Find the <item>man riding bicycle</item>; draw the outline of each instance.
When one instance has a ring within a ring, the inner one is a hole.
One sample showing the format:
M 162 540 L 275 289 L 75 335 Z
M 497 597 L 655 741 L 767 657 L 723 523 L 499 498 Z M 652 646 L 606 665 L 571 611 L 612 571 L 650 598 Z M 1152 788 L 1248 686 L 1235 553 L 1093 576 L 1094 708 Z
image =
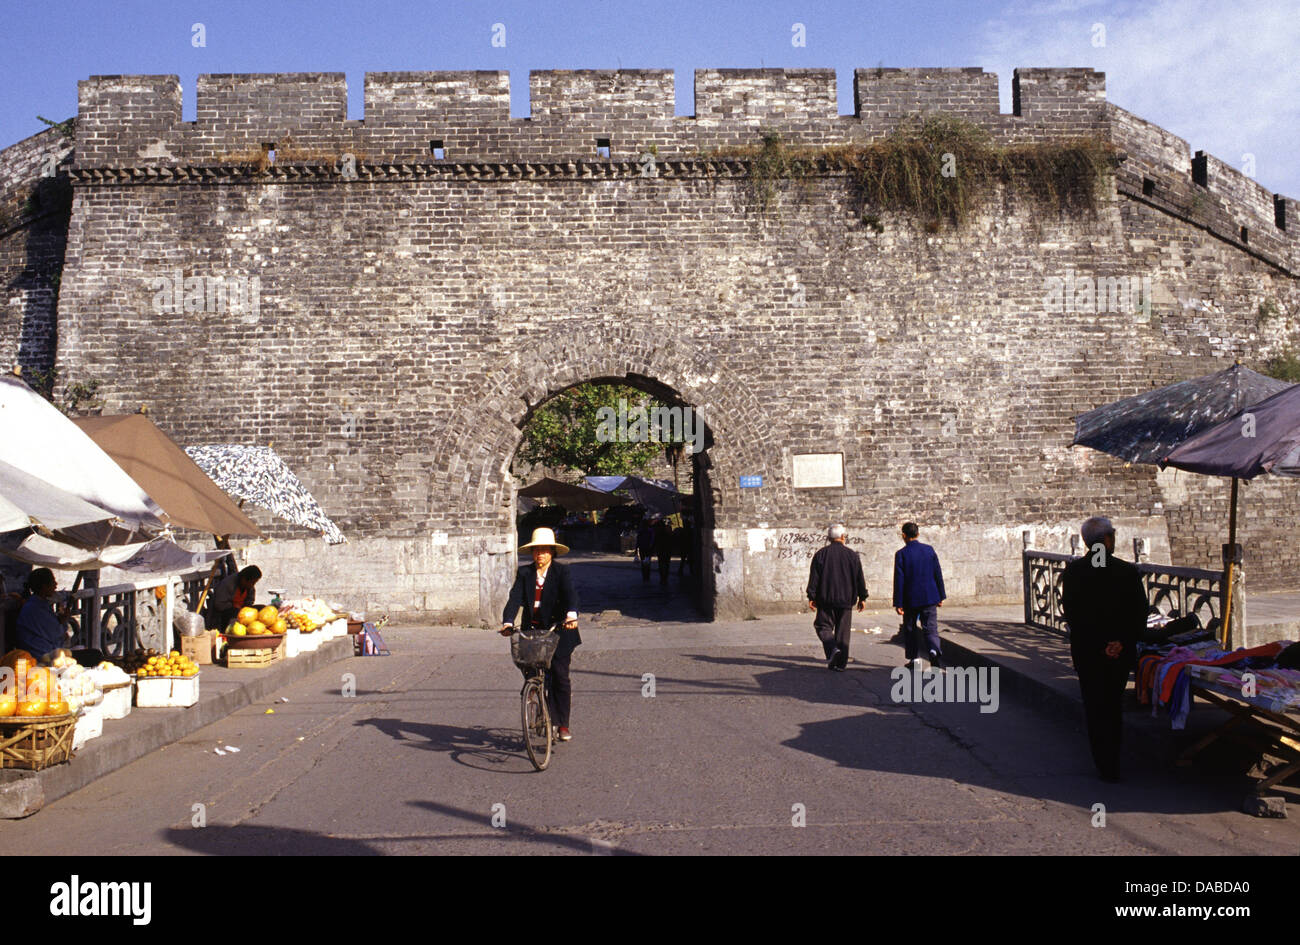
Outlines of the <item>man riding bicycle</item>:
M 513 632 L 513 621 L 522 606 L 524 612 L 522 626 L 526 630 L 541 632 L 559 622 L 559 614 L 565 615 L 560 640 L 546 675 L 546 690 L 548 707 L 556 725 L 559 741 L 571 741 L 569 727 L 571 698 L 570 663 L 573 650 L 582 643 L 577 627 L 578 600 L 568 567 L 553 560 L 568 552 L 568 547 L 556 541 L 553 531 L 548 528 L 536 528 L 530 542 L 519 547 L 520 552 L 531 551 L 534 563 L 519 570 L 503 613 L 501 635 L 508 636 Z M 526 680 L 529 671 L 520 669 Z

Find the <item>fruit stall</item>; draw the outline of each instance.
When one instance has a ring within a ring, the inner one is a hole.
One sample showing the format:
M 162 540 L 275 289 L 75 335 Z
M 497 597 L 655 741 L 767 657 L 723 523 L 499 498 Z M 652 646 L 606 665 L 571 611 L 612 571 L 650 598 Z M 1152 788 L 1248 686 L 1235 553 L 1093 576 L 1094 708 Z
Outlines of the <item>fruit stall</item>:
M 0 659 L 0 768 L 42 769 L 70 760 L 75 752 L 103 733 L 105 722 L 125 718 L 134 709 L 183 709 L 198 703 L 203 665 L 222 665 L 230 669 L 262 668 L 316 649 L 326 641 L 349 633 L 349 617 L 322 600 L 306 597 L 257 608 L 245 607 L 226 628 L 187 636 L 197 624 L 192 613 L 177 614 L 175 625 L 180 649 L 142 648 L 119 657 L 102 658 L 99 650 L 55 650 L 46 666 L 24 650 L 14 650 Z

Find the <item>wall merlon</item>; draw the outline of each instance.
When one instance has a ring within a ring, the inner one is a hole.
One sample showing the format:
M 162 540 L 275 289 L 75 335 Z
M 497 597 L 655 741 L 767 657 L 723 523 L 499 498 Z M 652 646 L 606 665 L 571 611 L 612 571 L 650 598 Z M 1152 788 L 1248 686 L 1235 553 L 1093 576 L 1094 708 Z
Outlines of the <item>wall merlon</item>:
M 1052 118 L 1053 114 L 1065 109 L 1078 110 L 1077 122 L 1103 124 L 1105 119 L 1105 73 L 1085 68 L 1016 68 L 1013 73 L 1013 113 L 1022 118 L 1043 120 Z
M 195 130 L 208 134 L 227 134 L 231 136 L 231 146 L 237 148 L 256 138 L 340 128 L 347 118 L 347 87 L 345 73 L 293 73 L 289 74 L 207 74 L 198 76 Z
M 867 121 L 894 121 L 913 113 L 942 112 L 985 123 L 995 121 L 999 114 L 998 75 L 975 68 L 891 68 L 857 69 L 854 73 L 855 114 Z
M 672 119 L 675 109 L 674 73 L 670 70 L 543 70 L 530 72 L 529 77 L 531 115 L 533 119 L 553 119 L 576 123 L 605 119 Z
M 1259 225 L 1267 221 L 1271 226 L 1274 216 L 1274 193 L 1258 184 L 1255 180 L 1218 158 L 1203 151 L 1198 151 L 1196 157 L 1204 159 L 1208 177 L 1208 188 L 1228 201 L 1237 215 L 1246 215 L 1259 222 L 1249 223 L 1243 219 L 1243 225 Z
M 448 126 L 505 123 L 510 118 L 510 87 L 508 71 L 366 72 L 364 83 L 365 124 L 369 129 L 384 126 L 408 127 L 412 124 L 433 124 L 444 123 Z
M 835 71 L 830 69 L 696 69 L 694 83 L 695 118 L 701 122 L 734 121 L 744 123 L 797 119 L 835 119 L 838 115 Z

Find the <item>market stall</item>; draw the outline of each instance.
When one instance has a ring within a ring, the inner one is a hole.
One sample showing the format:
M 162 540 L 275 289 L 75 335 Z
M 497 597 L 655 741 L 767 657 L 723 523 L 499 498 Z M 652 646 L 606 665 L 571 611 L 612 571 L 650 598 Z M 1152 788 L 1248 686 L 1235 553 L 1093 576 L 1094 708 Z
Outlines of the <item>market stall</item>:
M 1167 710 L 1172 729 L 1184 730 L 1197 698 L 1227 711 L 1230 717 L 1181 753 L 1178 764 L 1185 765 L 1208 746 L 1225 737 L 1250 745 L 1259 764 L 1267 767 L 1269 755 L 1289 760 L 1255 785 L 1257 795 L 1300 770 L 1300 667 L 1300 645 L 1281 640 L 1249 648 L 1223 649 L 1212 630 L 1198 628 L 1172 636 L 1163 642 L 1139 644 L 1136 691 L 1139 704 L 1151 705 L 1153 716 Z

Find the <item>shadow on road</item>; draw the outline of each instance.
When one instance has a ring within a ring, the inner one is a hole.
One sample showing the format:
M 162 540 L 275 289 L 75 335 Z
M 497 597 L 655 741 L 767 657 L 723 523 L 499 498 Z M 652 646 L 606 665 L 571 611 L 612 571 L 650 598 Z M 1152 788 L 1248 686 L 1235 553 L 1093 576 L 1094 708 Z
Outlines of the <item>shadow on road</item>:
M 172 828 L 162 832 L 163 839 L 181 848 L 206 855 L 252 855 L 261 856 L 282 855 L 305 856 L 374 856 L 382 853 L 365 843 L 351 839 L 330 837 L 317 833 L 289 828 L 241 824 L 234 826 L 210 825 L 202 829 L 184 828 Z
M 583 615 L 597 615 L 612 611 L 631 621 L 685 623 L 705 620 L 694 603 L 695 585 L 690 577 L 678 575 L 679 561 L 673 559 L 668 585 L 661 585 L 657 568 L 652 569 L 651 581 L 643 581 L 640 567 L 630 558 L 609 554 L 604 555 L 586 554 L 565 557 L 565 563 L 569 565 Z
M 533 773 L 533 769 L 525 754 L 521 732 L 516 729 L 487 728 L 482 726 L 466 727 L 415 722 L 396 718 L 368 718 L 356 721 L 355 726 L 371 726 L 393 739 L 418 749 L 446 753 L 455 762 L 473 768 L 516 774 Z
M 983 714 L 975 701 L 959 703 L 894 702 L 892 666 L 853 664 L 843 673 L 829 673 L 821 659 L 803 656 L 782 659 L 763 654 L 728 656 L 684 654 L 700 665 L 744 667 L 753 679 L 724 679 L 655 675 L 658 696 L 690 694 L 768 696 L 857 710 L 840 718 L 800 723 L 800 734 L 780 744 L 833 762 L 841 767 L 953 781 L 1089 809 L 1100 801 L 1112 812 L 1213 813 L 1237 809 L 1252 783 L 1243 775 L 1249 760 L 1226 746 L 1220 754 L 1207 752 L 1194 767 L 1182 768 L 1169 763 L 1178 748 L 1215 721 L 1206 714 L 1195 731 L 1171 734 L 1168 754 L 1162 757 L 1145 750 L 1131 738 L 1126 741 L 1126 781 L 1109 785 L 1095 778 L 1083 727 L 1054 718 L 1050 742 L 1034 741 L 1042 728 L 1032 709 L 1018 705 Z M 901 745 L 898 721 L 913 717 L 944 738 L 918 739 Z M 1125 713 L 1150 712 L 1134 704 L 1130 694 Z M 996 746 L 996 758 L 978 746 Z M 586 671 L 580 675 L 620 675 Z
M 645 855 L 619 849 L 597 837 L 564 832 L 566 828 L 536 828 L 513 819 L 508 821 L 508 833 L 493 831 L 492 840 L 504 835 L 513 841 L 523 840 L 550 847 L 559 847 L 574 852 L 588 854 L 626 856 L 638 856 Z M 479 828 L 483 827 L 484 817 L 482 810 L 467 810 L 432 801 L 415 801 L 410 804 L 439 814 L 464 820 Z M 601 832 L 598 825 L 593 825 L 593 833 Z M 570 832 L 575 828 L 567 828 Z

